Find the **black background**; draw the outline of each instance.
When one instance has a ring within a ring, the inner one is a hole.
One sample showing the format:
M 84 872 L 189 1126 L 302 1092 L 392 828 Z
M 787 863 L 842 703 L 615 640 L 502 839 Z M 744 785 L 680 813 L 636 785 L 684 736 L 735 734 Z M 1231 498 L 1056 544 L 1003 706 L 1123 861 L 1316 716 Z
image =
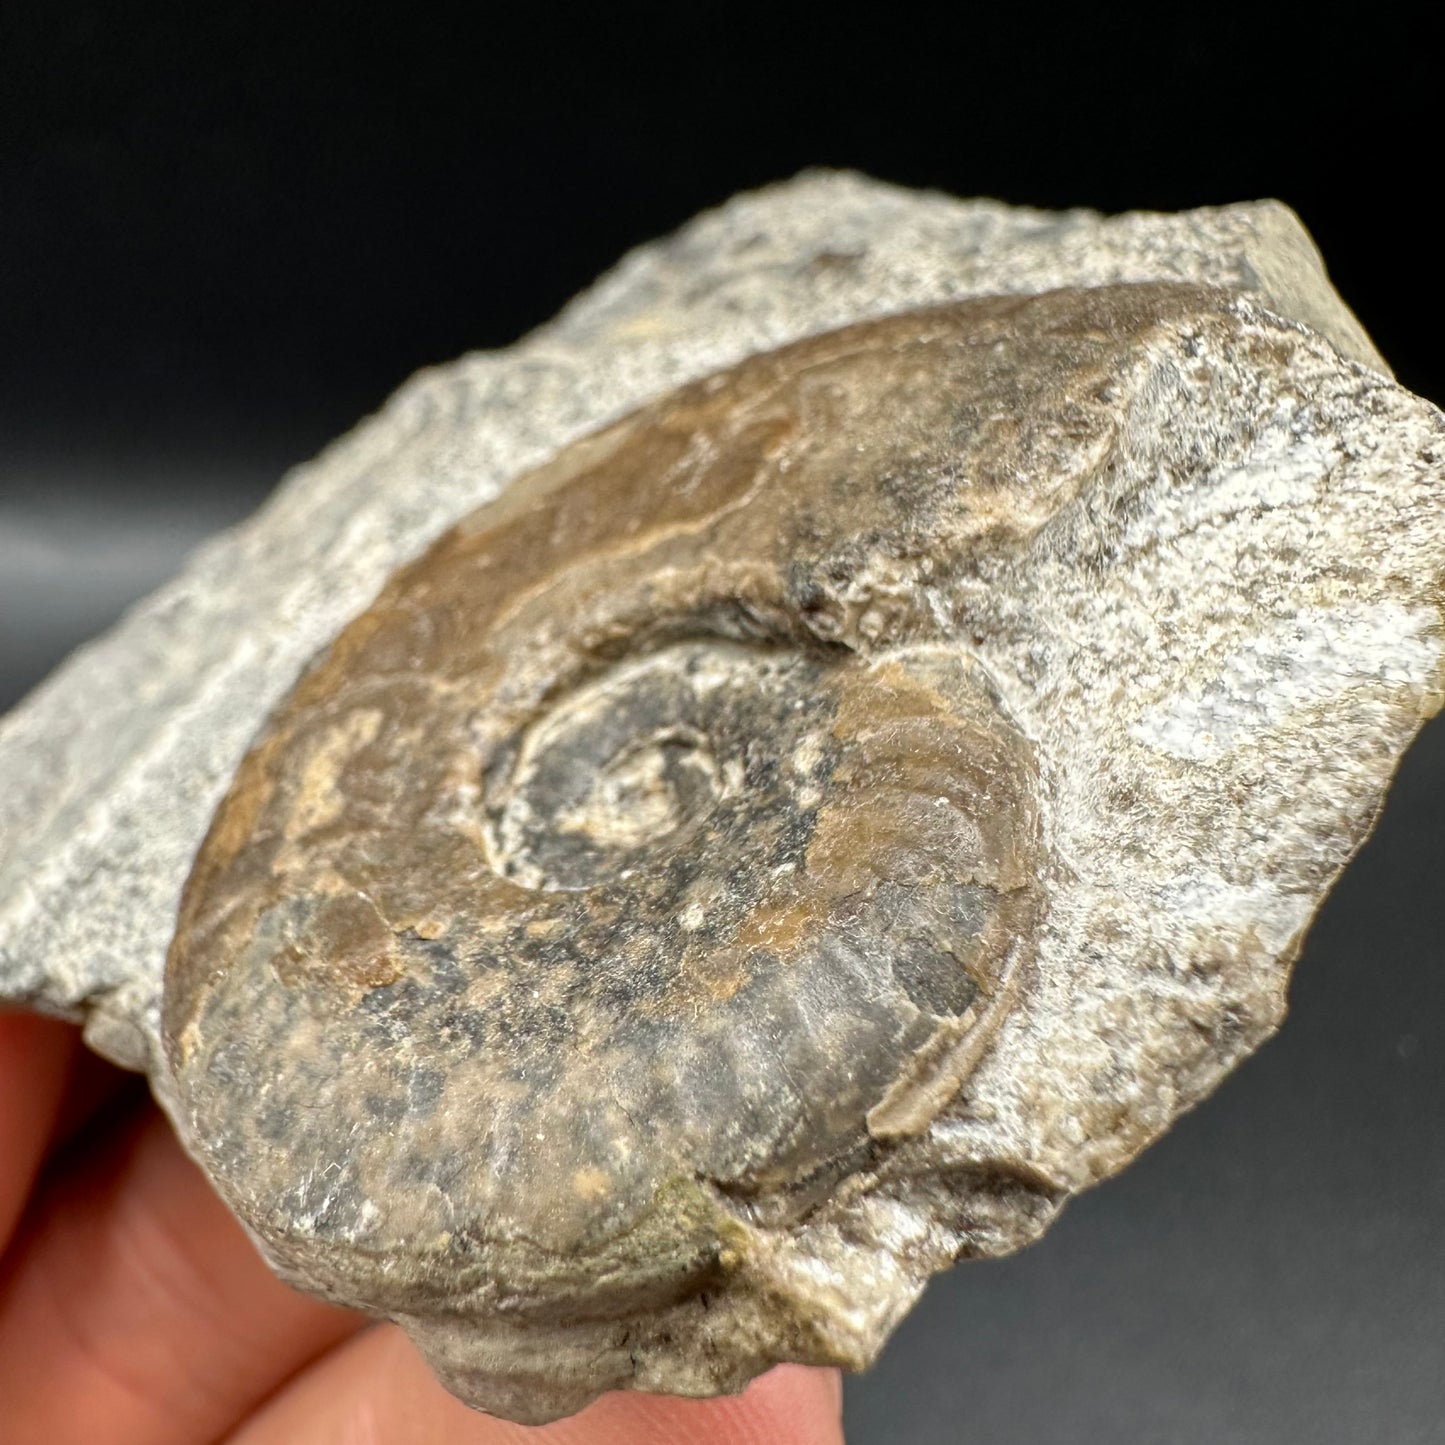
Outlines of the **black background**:
M 1439 283 L 1441 28 L 1422 8 L 1081 7 L 1065 18 L 1028 6 L 874 6 L 866 11 L 711 3 L 650 7 L 420 6 L 48 3 L 0 5 L 0 706 L 14 701 L 68 650 L 168 574 L 202 534 L 249 511 L 283 470 L 353 423 L 417 366 L 515 339 L 632 247 L 732 193 L 815 164 L 854 166 L 890 180 L 1035 204 L 1170 209 L 1274 194 L 1298 209 L 1323 249 L 1336 282 L 1408 387 L 1445 399 Z M 849 1384 L 849 1439 L 864 1442 L 1445 1442 L 1445 889 L 1445 735 L 1437 723 L 1408 757 L 1379 830 L 1327 904 L 1301 960 L 1285 1033 L 1126 1174 L 1073 1205 L 1046 1241 L 1015 1260 L 965 1266 L 935 1284 L 871 1373 Z

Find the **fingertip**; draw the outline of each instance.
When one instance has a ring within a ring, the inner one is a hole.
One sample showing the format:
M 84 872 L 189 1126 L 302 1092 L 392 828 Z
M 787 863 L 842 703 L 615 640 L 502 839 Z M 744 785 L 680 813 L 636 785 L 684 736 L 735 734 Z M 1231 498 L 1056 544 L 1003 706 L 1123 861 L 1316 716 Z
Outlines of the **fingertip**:
M 273 1275 L 158 1113 L 149 1108 L 95 1142 L 95 1148 L 47 1181 L 26 1232 L 26 1244 L 0 1290 L 0 1393 L 5 1439 L 63 1442 L 103 1438 L 114 1445 L 177 1445 L 218 1436 L 320 1351 L 358 1326 L 358 1319 L 297 1295 Z
M 0 1253 L 6 1247 L 30 1194 L 51 1139 L 78 1046 L 78 1030 L 69 1024 L 34 1014 L 0 1010 Z
M 612 1433 L 596 1436 L 596 1445 L 634 1445 L 641 1440 L 678 1445 L 842 1445 L 842 1391 L 839 1371 L 784 1363 L 754 1380 L 741 1394 L 706 1400 L 679 1399 L 674 1397 L 620 1394 L 605 1397 L 580 1418 L 615 1414 Z M 579 1438 L 575 1445 L 595 1445 L 592 1435 Z M 644 1422 L 652 1433 L 643 1434 L 636 1426 Z
M 758 1408 L 777 1414 L 795 1416 L 800 1428 L 813 1428 L 816 1434 L 795 1436 L 787 1434 L 777 1437 L 790 1441 L 796 1438 L 819 1443 L 841 1441 L 843 1390 L 840 1370 L 785 1364 L 776 1367 L 753 1382 L 743 1399 L 756 1392 Z M 835 1428 L 816 1433 L 825 1424 Z
M 615 1445 L 842 1445 L 841 1388 L 837 1372 L 790 1365 L 778 1367 L 753 1382 L 743 1394 L 698 1400 L 631 1392 L 606 1394 L 577 1415 L 541 1427 L 527 1427 L 470 1410 L 445 1391 L 398 1328 L 380 1324 L 346 1341 L 295 1379 L 229 1441 L 229 1445 L 308 1445 L 313 1442 L 363 1438 L 381 1445 Z

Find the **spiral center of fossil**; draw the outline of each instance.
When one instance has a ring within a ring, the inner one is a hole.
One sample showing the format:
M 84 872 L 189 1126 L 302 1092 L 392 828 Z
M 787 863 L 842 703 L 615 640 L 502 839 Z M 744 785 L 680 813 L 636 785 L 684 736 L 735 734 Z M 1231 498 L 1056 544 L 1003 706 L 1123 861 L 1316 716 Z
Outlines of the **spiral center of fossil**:
M 721 803 L 758 790 L 758 748 L 806 711 L 796 693 L 797 672 L 811 666 L 769 650 L 712 639 L 675 645 L 613 669 L 570 693 L 539 720 L 489 770 L 488 802 L 494 867 L 512 882 L 545 891 L 582 890 L 628 878 L 641 868 L 656 869 L 690 845 Z
M 705 740 L 683 736 L 674 730 L 625 751 L 602 765 L 585 797 L 576 807 L 560 809 L 555 821 L 558 833 L 588 838 L 601 848 L 626 851 L 669 834 L 710 807 L 717 791 L 716 770 Z

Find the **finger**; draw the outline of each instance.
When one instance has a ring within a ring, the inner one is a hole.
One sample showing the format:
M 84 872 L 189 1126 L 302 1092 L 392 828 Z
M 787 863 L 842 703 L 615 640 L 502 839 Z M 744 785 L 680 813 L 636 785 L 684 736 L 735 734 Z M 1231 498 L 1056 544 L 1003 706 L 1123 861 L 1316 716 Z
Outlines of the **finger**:
M 94 1149 L 93 1140 L 79 1138 L 92 1128 L 108 1129 L 114 1127 L 123 1115 L 133 1115 L 150 1100 L 144 1076 L 120 1069 L 86 1048 L 78 1048 L 52 1134 L 46 1168 L 64 1165 L 63 1152 L 72 1146 Z
M 5 1249 L 31 1191 L 54 1130 L 78 1044 L 77 1029 L 57 1021 L 30 1014 L 0 1013 L 0 1254 Z
M 358 1319 L 292 1292 L 270 1273 L 241 1229 L 182 1151 L 159 1114 L 150 1108 L 98 1152 L 47 1185 L 15 1245 L 16 1255 L 0 1293 L 0 1396 L 7 1445 L 192 1445 L 219 1437 L 304 1363 L 358 1327 Z
M 841 1445 L 840 1394 L 836 1373 L 784 1365 L 755 1382 L 743 1395 L 703 1401 L 630 1393 L 606 1395 L 576 1416 L 538 1429 L 521 1426 L 473 1412 L 445 1392 L 401 1332 L 393 1326 L 378 1326 L 348 1340 L 295 1379 L 226 1443 L 230 1445 L 331 1445 L 365 1441 L 369 1445 L 786 1445 Z

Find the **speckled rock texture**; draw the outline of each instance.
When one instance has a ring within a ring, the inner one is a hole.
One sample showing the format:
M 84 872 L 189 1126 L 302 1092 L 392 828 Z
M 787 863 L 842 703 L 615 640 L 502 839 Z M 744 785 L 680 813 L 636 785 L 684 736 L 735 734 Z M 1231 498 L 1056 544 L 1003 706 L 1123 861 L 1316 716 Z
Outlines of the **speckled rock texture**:
M 278 1270 L 307 1289 L 401 1320 L 451 1389 L 478 1406 L 527 1421 L 567 1414 L 606 1388 L 731 1391 L 780 1358 L 865 1366 L 936 1269 L 1028 1243 L 1072 1194 L 1121 1167 L 1279 1026 L 1290 967 L 1321 898 L 1367 833 L 1401 752 L 1441 699 L 1445 652 L 1445 417 L 1394 384 L 1289 211 L 1271 202 L 1169 216 L 1034 213 L 820 173 L 734 201 L 625 261 L 552 323 L 510 349 L 423 374 L 0 724 L 0 996 L 84 1021 L 93 1048 L 149 1076 L 182 1136 Z

